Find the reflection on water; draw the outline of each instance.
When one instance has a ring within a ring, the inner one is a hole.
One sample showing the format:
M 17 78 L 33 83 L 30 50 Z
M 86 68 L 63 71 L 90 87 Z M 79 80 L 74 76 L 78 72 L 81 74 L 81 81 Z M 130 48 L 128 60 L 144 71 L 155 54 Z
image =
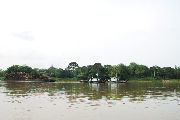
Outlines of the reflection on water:
M 178 112 L 180 112 L 180 83 L 173 83 L 151 82 L 137 82 L 122 84 L 109 83 L 105 84 L 69 83 L 47 83 L 25 82 L 0 82 L 0 119 L 13 120 L 47 120 L 52 119 L 57 120 L 62 119 L 66 120 L 75 119 L 90 119 L 88 120 L 96 119 L 100 120 L 101 119 L 117 119 L 121 118 L 126 119 L 144 119 L 144 117 L 149 120 L 155 118 L 153 119 L 174 120 L 178 119 Z
M 46 93 L 49 96 L 55 96 L 64 93 L 69 100 L 70 103 L 72 99 L 73 101 L 79 98 L 87 98 L 90 100 L 98 100 L 102 99 L 113 100 L 120 100 L 124 98 L 128 98 L 130 102 L 131 101 L 142 101 L 148 99 L 166 99 L 170 97 L 180 97 L 180 84 L 174 83 L 168 83 L 164 84 L 160 82 L 153 83 L 153 82 L 136 83 L 136 82 L 132 83 L 120 84 L 93 84 L 73 83 L 45 83 L 25 82 L 10 82 L 8 83 L 1 83 L 1 92 L 6 93 L 7 96 L 18 97 L 29 96 L 38 94 L 42 94 Z

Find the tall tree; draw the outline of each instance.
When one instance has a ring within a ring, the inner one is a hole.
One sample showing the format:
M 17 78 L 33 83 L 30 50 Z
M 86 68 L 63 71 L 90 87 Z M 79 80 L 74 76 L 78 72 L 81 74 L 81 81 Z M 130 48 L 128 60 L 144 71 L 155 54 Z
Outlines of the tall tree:
M 151 78 L 152 77 L 154 77 L 156 79 L 160 79 L 162 76 L 162 71 L 161 67 L 157 66 L 152 66 L 154 67 L 150 67 Z
M 117 74 L 118 79 L 121 80 L 125 80 L 129 78 L 129 72 L 128 67 L 123 64 L 120 64 L 116 66 Z
M 4 70 L 0 69 L 0 77 L 4 77 L 5 75 L 5 74 Z
M 6 72 L 9 73 L 23 72 L 26 73 L 30 73 L 34 70 L 30 67 L 25 65 L 22 66 L 18 65 L 14 65 L 12 66 L 8 68 L 7 68 Z
M 59 69 L 52 66 L 47 70 L 47 72 L 48 76 L 60 78 L 62 75 L 62 71 L 63 71 L 60 67 Z
M 67 68 L 67 70 L 74 71 L 75 69 L 79 67 L 79 66 L 76 62 L 73 62 L 69 63 L 69 64 Z
M 136 73 L 135 72 L 138 66 L 138 64 L 137 64 L 133 62 L 131 63 L 130 64 L 128 67 L 130 74 L 131 78 L 135 78 L 136 77 Z

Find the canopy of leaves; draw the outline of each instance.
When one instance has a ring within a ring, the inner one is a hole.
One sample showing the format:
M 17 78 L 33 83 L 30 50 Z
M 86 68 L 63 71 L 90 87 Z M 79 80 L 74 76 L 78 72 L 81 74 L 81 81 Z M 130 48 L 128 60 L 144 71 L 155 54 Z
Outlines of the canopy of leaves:
M 154 66 L 150 67 L 150 68 L 144 65 L 140 65 L 136 63 L 131 63 L 127 66 L 123 64 L 113 65 L 104 65 L 104 66 L 100 63 L 96 63 L 93 65 L 84 66 L 80 67 L 79 66 L 76 62 L 71 62 L 66 69 L 56 68 L 52 66 L 50 68 L 46 69 L 42 69 L 34 68 L 34 69 L 30 67 L 25 65 L 23 66 L 18 65 L 14 65 L 8 68 L 4 71 L 0 69 L 0 77 L 6 76 L 4 75 L 6 74 L 20 72 L 31 74 L 35 76 L 46 75 L 51 77 L 62 78 L 69 78 L 84 79 L 97 78 L 100 80 L 106 80 L 111 78 L 112 77 L 116 77 L 119 79 L 134 79 L 145 78 L 149 77 L 157 79 L 180 79 L 180 68 L 178 67 L 173 68 L 171 67 L 164 67 L 162 68 L 158 66 Z

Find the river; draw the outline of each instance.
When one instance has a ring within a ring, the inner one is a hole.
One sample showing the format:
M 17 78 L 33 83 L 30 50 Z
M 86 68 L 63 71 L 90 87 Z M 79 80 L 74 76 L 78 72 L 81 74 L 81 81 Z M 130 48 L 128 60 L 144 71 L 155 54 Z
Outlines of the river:
M 26 82 L 0 82 L 0 120 L 121 120 L 119 119 L 126 120 L 180 120 L 180 82 L 173 83 L 153 82 L 130 82 L 123 84 L 110 83 L 104 84 L 73 83 L 48 83 Z

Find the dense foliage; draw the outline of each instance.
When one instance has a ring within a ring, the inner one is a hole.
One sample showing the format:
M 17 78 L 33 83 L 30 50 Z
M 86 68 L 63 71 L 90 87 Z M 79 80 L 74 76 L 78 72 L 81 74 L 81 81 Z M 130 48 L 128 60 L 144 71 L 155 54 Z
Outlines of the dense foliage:
M 55 78 L 73 78 L 78 80 L 82 79 L 85 80 L 91 78 L 97 78 L 97 77 L 102 80 L 106 80 L 111 78 L 112 77 L 116 77 L 120 79 L 149 79 L 180 79 L 180 67 L 174 67 L 176 68 L 168 67 L 162 67 L 156 66 L 148 67 L 144 65 L 140 65 L 135 63 L 131 63 L 127 66 L 123 64 L 113 65 L 103 65 L 100 63 L 96 63 L 93 65 L 84 66 L 80 67 L 76 62 L 70 62 L 66 69 L 56 68 L 52 66 L 50 68 L 46 69 L 30 68 L 32 67 L 26 66 L 14 65 L 8 68 L 4 71 L 0 69 L 0 78 L 4 77 L 6 74 L 19 72 L 26 73 L 36 76 L 41 75 L 46 75 Z
M 4 79 L 5 75 L 5 71 L 4 71 L 0 69 L 0 80 Z

